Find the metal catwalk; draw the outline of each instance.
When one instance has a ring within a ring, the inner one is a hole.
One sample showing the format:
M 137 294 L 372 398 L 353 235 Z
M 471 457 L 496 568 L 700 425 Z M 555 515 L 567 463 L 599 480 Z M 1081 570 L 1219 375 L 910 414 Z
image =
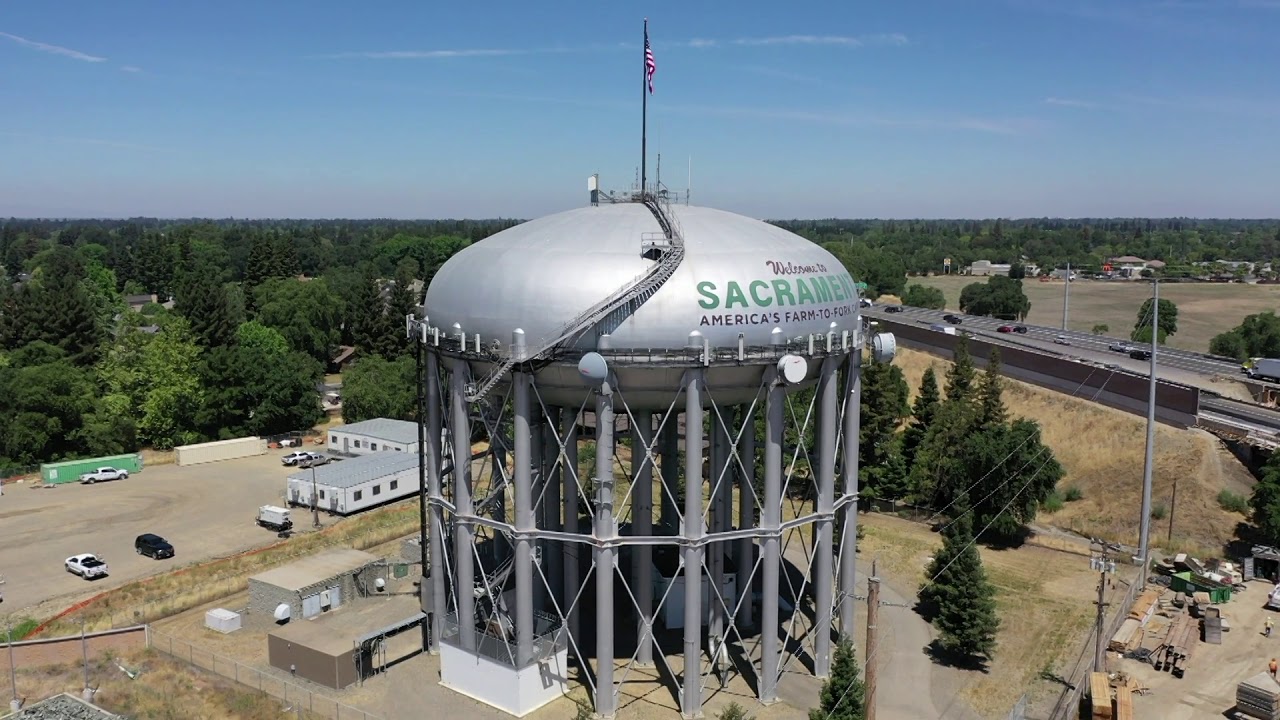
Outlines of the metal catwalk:
M 474 383 L 504 359 L 459 334 L 451 335 L 423 320 L 412 324 L 424 351 L 425 445 L 432 573 L 424 594 L 433 651 L 442 643 L 500 664 L 525 668 L 566 647 L 602 718 L 617 714 L 620 688 L 635 667 L 656 667 L 685 717 L 698 717 L 709 690 L 736 674 L 752 685 L 762 703 L 774 702 L 782 673 L 802 669 L 818 677 L 828 676 L 835 637 L 853 631 L 860 380 L 862 333 L 835 332 L 785 341 L 777 331 L 770 346 L 711 348 L 693 332 L 688 350 L 610 350 L 605 335 L 598 353 L 571 352 L 551 361 L 515 362 L 508 379 L 478 403 Z M 530 357 L 517 330 L 510 356 Z

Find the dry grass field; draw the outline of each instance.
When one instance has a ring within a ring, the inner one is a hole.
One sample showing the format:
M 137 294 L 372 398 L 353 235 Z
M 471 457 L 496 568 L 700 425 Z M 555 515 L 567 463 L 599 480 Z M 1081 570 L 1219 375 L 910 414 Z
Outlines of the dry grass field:
M 1015 550 L 980 549 L 988 577 L 997 590 L 997 604 L 1001 620 L 996 656 L 986 673 L 968 673 L 961 696 L 982 717 L 1003 718 L 1025 690 L 1034 698 L 1056 692 L 1056 685 L 1037 679 L 1042 669 L 1056 669 L 1075 660 L 1083 634 L 1094 618 L 1091 600 L 1097 579 L 1082 557 L 1028 545 Z M 861 521 L 866 529 L 859 553 L 864 564 L 872 557 L 893 576 L 916 587 L 925 579 L 925 570 L 933 552 L 941 545 L 941 537 L 926 526 L 885 515 L 868 514 Z
M 1068 503 L 1055 514 L 1041 514 L 1038 521 L 1087 535 L 1136 544 L 1138 533 L 1141 482 L 1145 451 L 1145 419 L 1016 381 L 1006 380 L 1004 397 L 1012 414 L 1038 421 L 1045 441 L 1067 472 L 1058 489 L 1062 494 L 1071 486 L 1083 492 L 1083 499 Z M 1224 488 L 1247 496 L 1254 481 L 1251 475 L 1214 437 L 1205 432 L 1157 426 L 1156 459 L 1153 476 L 1153 509 L 1164 508 L 1164 518 L 1153 521 L 1153 543 L 1213 556 L 1230 540 L 1243 516 L 1220 509 L 1216 495 Z M 921 352 L 901 349 L 895 363 L 903 369 L 914 395 L 924 370 L 932 363 L 941 381 L 950 363 Z M 1174 522 L 1172 543 L 1168 541 L 1168 517 L 1171 510 Z M 1172 502 L 1176 482 L 1176 506 Z
M 1170 347 L 1206 353 L 1212 337 L 1239 324 L 1245 316 L 1280 307 L 1280 285 L 1213 284 L 1203 283 L 1171 283 L 1161 285 L 1161 296 L 1177 304 L 1179 331 L 1169 341 Z M 1127 335 L 1137 320 L 1137 312 L 1151 293 L 1150 285 L 1142 282 L 1078 280 L 1071 285 L 1069 324 L 1071 329 L 1088 332 L 1097 324 L 1107 324 L 1112 335 Z M 1041 282 L 1030 280 L 1023 283 L 1024 289 L 1031 302 L 1031 311 L 1027 321 L 1032 324 L 1055 327 L 1061 324 L 1064 288 L 1063 282 Z M 916 283 L 941 289 L 946 296 L 948 308 L 958 308 L 960 293 L 964 286 L 974 282 L 984 282 L 984 277 L 953 276 L 909 277 L 908 284 Z
M 158 720 L 275 720 L 283 715 L 281 701 L 264 694 L 244 690 L 241 686 L 212 674 L 195 670 L 178 661 L 151 650 L 139 651 L 90 661 L 90 682 L 99 688 L 94 702 L 108 711 L 130 718 L 152 718 Z M 72 664 L 17 670 L 17 681 L 20 694 L 29 698 L 28 706 L 40 699 L 64 692 L 78 696 L 83 685 L 83 664 Z M 320 717 L 309 712 L 294 710 L 288 717 L 314 719 Z M 119 667 L 126 667 L 138 677 L 131 680 Z

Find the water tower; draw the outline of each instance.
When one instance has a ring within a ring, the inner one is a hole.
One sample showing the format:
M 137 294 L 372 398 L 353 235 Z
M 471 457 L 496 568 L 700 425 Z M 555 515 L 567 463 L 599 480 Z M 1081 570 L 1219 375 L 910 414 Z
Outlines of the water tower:
M 636 667 L 655 667 L 685 717 L 697 717 L 709 690 L 737 674 L 750 678 L 763 702 L 776 701 L 778 680 L 789 669 L 827 676 L 835 635 L 853 632 L 859 394 L 862 349 L 884 362 L 894 354 L 892 336 L 865 337 L 855 281 L 833 256 L 810 241 L 763 222 L 714 209 L 668 205 L 661 194 L 641 193 L 624 202 L 603 202 L 524 223 L 469 246 L 442 265 L 429 286 L 421 318 L 410 318 L 410 330 L 425 347 L 426 426 L 431 578 L 423 594 L 445 685 L 519 716 L 560 695 L 571 677 L 589 686 L 599 716 L 616 715 L 619 686 Z

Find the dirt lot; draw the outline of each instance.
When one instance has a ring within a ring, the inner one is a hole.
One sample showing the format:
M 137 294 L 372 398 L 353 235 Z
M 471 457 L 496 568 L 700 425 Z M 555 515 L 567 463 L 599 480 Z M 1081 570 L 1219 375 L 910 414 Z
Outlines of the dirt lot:
M 1277 309 L 1280 304 L 1280 285 L 1212 284 L 1205 283 L 1185 284 L 1173 283 L 1161 286 L 1161 297 L 1177 304 L 1179 330 L 1169 341 L 1170 347 L 1206 353 L 1211 337 L 1239 324 L 1246 315 Z M 1069 324 L 1071 329 L 1088 332 L 1097 324 L 1108 324 L 1111 335 L 1127 335 L 1135 323 L 1138 310 L 1150 294 L 1150 286 L 1145 282 L 1076 280 L 1071 286 Z M 1040 282 L 1032 280 L 1024 282 L 1023 287 L 1032 305 L 1028 323 L 1055 327 L 1061 324 L 1064 288 L 1062 282 Z M 909 278 L 909 282 L 943 289 L 949 308 L 957 308 L 960 292 L 965 285 L 986 280 L 978 277 L 948 276 L 944 277 Z
M 34 489 L 28 484 L 8 484 L 0 501 L 0 574 L 6 578 L 3 614 L 22 615 L 28 608 L 55 598 L 66 605 L 124 583 L 176 567 L 273 543 L 276 535 L 252 523 L 259 505 L 282 502 L 285 478 L 291 469 L 283 467 L 278 458 L 286 451 L 272 450 L 262 456 L 182 468 L 172 465 L 153 465 L 123 481 L 92 485 L 66 484 L 50 489 Z M 103 580 L 87 582 L 64 571 L 64 558 L 82 552 L 97 552 L 107 559 L 112 574 Z M 135 554 L 133 538 L 146 531 L 166 537 L 176 547 L 177 559 L 157 561 Z
M 1267 639 L 1262 633 L 1264 619 L 1268 614 L 1280 620 L 1280 613 L 1263 609 L 1266 597 L 1272 586 L 1266 582 L 1249 582 L 1245 593 L 1236 595 L 1222 609 L 1222 616 L 1230 622 L 1231 630 L 1223 634 L 1223 643 L 1219 646 L 1197 641 L 1184 678 L 1180 679 L 1167 672 L 1158 672 L 1148 663 L 1109 655 L 1108 670 L 1122 670 L 1135 676 L 1142 685 L 1150 688 L 1150 694 L 1133 696 L 1135 717 L 1168 720 L 1198 720 L 1202 718 L 1234 717 L 1226 714 L 1235 705 L 1235 691 L 1238 683 L 1266 670 L 1269 658 L 1280 657 L 1280 632 Z M 1148 625 L 1143 646 L 1149 649 L 1157 647 L 1169 620 L 1156 615 Z M 1165 600 L 1173 595 L 1166 591 Z
M 1039 422 L 1043 439 L 1066 471 L 1058 490 L 1063 494 L 1074 486 L 1084 494 L 1080 500 L 1067 503 L 1054 514 L 1041 514 L 1037 521 L 1083 534 L 1136 545 L 1137 541 L 1142 472 L 1145 454 L 1145 419 L 1071 396 L 1006 379 L 1004 397 L 1011 414 Z M 1153 508 L 1158 516 L 1153 526 L 1154 542 L 1170 551 L 1181 550 L 1214 557 L 1233 538 L 1236 527 L 1246 517 L 1220 508 L 1216 496 L 1223 489 L 1248 497 L 1256 480 L 1217 438 L 1201 430 L 1180 430 L 1162 425 L 1157 427 L 1153 479 Z M 903 369 L 914 396 L 924 370 L 932 364 L 941 383 L 950 363 L 925 353 L 902 349 L 894 363 Z M 1169 514 L 1173 517 L 1173 540 L 1168 542 Z

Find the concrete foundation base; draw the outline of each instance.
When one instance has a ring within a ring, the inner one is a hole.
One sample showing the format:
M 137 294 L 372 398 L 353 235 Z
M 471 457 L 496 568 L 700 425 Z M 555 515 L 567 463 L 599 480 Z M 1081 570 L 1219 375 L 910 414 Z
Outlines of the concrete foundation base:
M 440 645 L 440 663 L 441 685 L 517 717 L 522 717 L 569 692 L 567 650 L 560 650 L 541 662 L 534 662 L 520 669 L 461 649 L 443 641 Z

